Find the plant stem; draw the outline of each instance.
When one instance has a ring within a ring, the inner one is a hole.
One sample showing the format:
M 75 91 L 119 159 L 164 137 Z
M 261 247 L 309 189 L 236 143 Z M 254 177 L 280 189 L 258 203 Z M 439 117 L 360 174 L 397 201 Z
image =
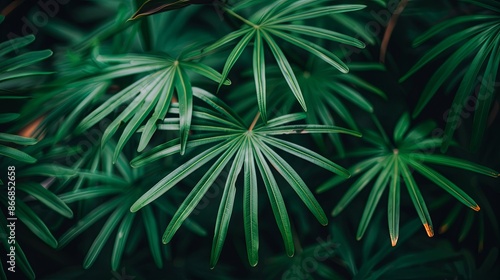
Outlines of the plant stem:
M 223 7 L 224 11 L 228 13 L 234 17 L 242 21 L 246 24 L 255 28 L 258 25 L 256 25 L 250 21 L 237 14 L 233 11 L 230 9 L 226 7 Z
M 256 115 L 248 130 L 251 131 L 252 131 L 255 126 L 257 122 L 260 117 L 260 110 Z

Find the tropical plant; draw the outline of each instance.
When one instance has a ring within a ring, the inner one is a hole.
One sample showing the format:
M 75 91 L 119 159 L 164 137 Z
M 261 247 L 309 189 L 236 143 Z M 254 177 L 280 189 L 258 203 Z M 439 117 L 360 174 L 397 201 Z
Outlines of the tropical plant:
M 166 229 L 162 239 L 164 243 L 169 243 L 175 233 L 229 163 L 233 159 L 229 169 L 215 227 L 211 260 L 211 267 L 215 267 L 225 240 L 234 202 L 237 178 L 242 169 L 244 178 L 244 196 L 243 205 L 245 232 L 249 263 L 253 266 L 257 265 L 259 244 L 257 200 L 258 194 L 256 169 L 258 169 L 270 201 L 274 215 L 285 244 L 285 248 L 288 256 L 294 256 L 294 248 L 290 223 L 283 197 L 268 162 L 284 178 L 322 225 L 328 224 L 325 213 L 305 183 L 291 165 L 275 151 L 277 149 L 298 157 L 344 177 L 349 177 L 349 172 L 326 158 L 308 149 L 276 137 L 277 135 L 292 134 L 327 133 L 342 133 L 360 136 L 357 132 L 338 127 L 322 125 L 297 125 L 289 124 L 305 118 L 304 114 L 291 114 L 272 119 L 265 124 L 257 124 L 259 113 L 251 124 L 245 125 L 239 116 L 213 95 L 201 89 L 193 88 L 193 94 L 213 108 L 199 107 L 193 114 L 195 118 L 192 127 L 194 140 L 187 143 L 188 148 L 195 148 L 202 145 L 213 144 L 211 147 L 193 157 L 168 174 L 136 201 L 131 208 L 131 212 L 136 212 L 158 198 L 174 186 L 181 180 L 212 160 L 217 159 L 196 185 L 179 208 Z M 177 138 L 148 151 L 131 161 L 131 165 L 135 167 L 142 166 L 156 160 L 182 151 L 181 139 Z M 158 125 L 159 130 L 178 129 L 177 118 L 166 118 L 164 123 Z
M 499 32 L 500 14 L 500 3 L 493 0 L 461 0 L 462 2 L 471 3 L 485 9 L 484 11 L 452 18 L 436 25 L 416 39 L 413 45 L 417 47 L 422 45 L 444 31 L 452 29 L 459 30 L 447 37 L 431 48 L 399 81 L 403 81 L 450 49 L 455 50 L 437 70 L 425 88 L 413 112 L 414 117 L 419 115 L 440 88 L 446 85 L 449 91 L 458 86 L 455 96 L 446 117 L 446 125 L 442 150 L 446 151 L 452 141 L 454 132 L 462 123 L 464 116 L 471 113 L 467 111 L 474 111 L 473 130 L 471 140 L 472 147 L 477 149 L 485 133 L 488 119 L 495 96 L 496 81 L 498 74 L 498 66 L 500 62 L 500 37 Z M 469 65 L 466 71 L 458 72 L 453 71 L 465 64 Z
M 498 88 L 500 5 L 494 0 L 427 1 L 241 0 L 113 0 L 105 1 L 12 1 L 0 8 L 0 135 L 1 220 L 16 217 L 15 229 L 0 227 L 2 279 L 278 279 L 498 279 L 500 272 L 497 267 L 499 242 L 498 202 L 500 102 Z M 15 275 L 11 263 L 4 261 L 15 246 Z M 429 237 L 418 233 L 419 224 L 423 225 Z M 322 209 L 333 209 L 332 218 Z M 387 211 L 376 206 L 387 203 Z
M 360 176 L 350 187 L 332 212 L 334 216 L 338 215 L 371 181 L 375 180 L 363 213 L 356 236 L 358 240 L 363 237 L 384 191 L 389 185 L 388 210 L 388 218 L 389 232 L 392 246 L 396 246 L 399 236 L 401 182 L 404 182 L 419 217 L 429 237 L 434 235 L 433 224 L 427 207 L 413 174 L 413 170 L 427 178 L 453 196 L 462 203 L 475 211 L 479 211 L 480 207 L 475 201 L 455 184 L 435 170 L 426 164 L 433 164 L 454 167 L 493 177 L 498 177 L 499 173 L 489 168 L 474 163 L 443 155 L 433 154 L 437 147 L 442 144 L 442 139 L 429 137 L 429 135 L 436 126 L 431 122 L 425 122 L 410 130 L 410 114 L 404 114 L 394 128 L 393 141 L 390 141 L 385 131 L 379 125 L 380 133 L 369 131 L 364 132 L 364 139 L 375 147 L 356 151 L 354 156 L 366 156 L 367 158 L 357 163 L 349 169 L 351 174 Z M 322 192 L 336 186 L 343 181 L 338 178 L 333 178 L 319 187 L 317 191 Z M 374 121 L 379 124 L 378 120 Z

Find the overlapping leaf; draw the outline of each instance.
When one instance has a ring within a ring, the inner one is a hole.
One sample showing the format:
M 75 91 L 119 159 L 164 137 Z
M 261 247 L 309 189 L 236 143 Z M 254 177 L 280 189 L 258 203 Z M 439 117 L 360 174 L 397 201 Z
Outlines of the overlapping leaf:
M 340 120 L 353 130 L 358 130 L 358 126 L 356 123 L 352 110 L 345 101 L 369 113 L 373 113 L 373 105 L 364 97 L 363 93 L 368 92 L 387 98 L 384 92 L 351 72 L 346 74 L 340 73 L 334 69 L 326 67 L 325 63 L 321 63 L 316 59 L 311 59 L 307 64 L 301 75 L 297 75 L 297 79 L 302 88 L 306 105 L 315 109 L 308 111 L 306 121 L 311 124 L 338 125 Z M 277 69 L 273 68 L 268 72 L 270 73 L 269 84 L 273 85 L 272 90 L 272 94 L 274 101 L 269 107 L 273 110 L 282 112 L 290 110 L 294 104 L 294 100 L 288 96 L 282 94 L 282 88 L 285 86 L 283 81 L 275 78 L 279 74 Z M 355 70 L 380 70 L 384 68 L 379 65 L 375 64 L 358 63 L 359 64 L 354 63 L 349 66 Z M 341 156 L 345 154 L 344 148 L 337 134 L 329 134 L 327 135 Z M 321 135 L 313 135 L 316 142 L 320 147 L 324 147 L 325 143 Z
M 209 4 L 215 1 L 212 0 L 147 0 L 136 12 L 129 20 L 134 20 L 142 17 L 152 15 L 158 13 L 179 9 L 186 7 L 193 4 Z
M 466 193 L 454 183 L 427 165 L 432 164 L 454 167 L 492 177 L 498 177 L 499 173 L 489 168 L 467 161 L 443 155 L 436 155 L 432 152 L 441 145 L 442 139 L 432 138 L 428 136 L 432 129 L 432 125 L 424 123 L 409 131 L 410 119 L 409 114 L 404 114 L 396 125 L 394 132 L 394 146 L 382 129 L 380 137 L 374 132 L 367 131 L 365 135 L 366 139 L 376 146 L 370 150 L 365 150 L 363 156 L 368 157 L 352 167 L 348 170 L 355 176 L 359 176 L 339 202 L 333 211 L 332 215 L 338 215 L 370 182 L 375 181 L 367 202 L 358 228 L 357 239 L 361 239 L 364 234 L 383 193 L 386 187 L 389 186 L 388 212 L 389 229 L 392 245 L 396 245 L 399 233 L 400 193 L 400 185 L 404 183 L 419 217 L 429 237 L 434 235 L 433 226 L 427 206 L 412 173 L 412 169 L 440 187 L 462 203 L 476 211 L 481 210 L 478 204 Z M 337 178 L 333 178 L 318 188 L 317 192 L 323 192 L 342 183 Z
M 496 93 L 497 80 L 500 61 L 500 35 L 498 27 L 500 23 L 500 15 L 498 15 L 500 5 L 497 1 L 483 0 L 474 1 L 470 0 L 462 0 L 485 8 L 491 12 L 471 15 L 466 15 L 452 18 L 436 25 L 415 40 L 414 46 L 422 45 L 439 34 L 452 28 L 460 28 L 462 29 L 445 38 L 427 52 L 399 81 L 403 81 L 428 64 L 450 50 L 454 51 L 440 67 L 436 70 L 424 89 L 414 110 L 413 114 L 414 118 L 423 110 L 439 89 L 443 87 L 447 81 L 451 83 L 457 82 L 456 76 L 460 74 L 462 78 L 452 104 L 446 118 L 445 136 L 441 150 L 446 151 L 450 144 L 455 131 L 462 122 L 463 110 L 472 104 L 473 109 L 466 109 L 474 112 L 473 128 L 471 145 L 474 149 L 478 148 L 485 133 L 488 119 Z M 467 71 L 463 73 L 456 73 L 456 69 L 469 64 Z
M 13 39 L 0 43 L 0 100 L 5 99 L 19 98 L 20 97 L 8 90 L 10 86 L 6 85 L 6 82 L 21 78 L 50 74 L 52 72 L 40 71 L 27 68 L 36 63 L 46 59 L 52 55 L 52 51 L 48 50 L 20 53 L 22 49 L 32 43 L 35 39 L 35 35 L 30 35 Z M 0 155 L 14 159 L 18 161 L 30 163 L 36 162 L 35 158 L 16 148 L 11 145 L 19 145 L 23 146 L 36 144 L 38 140 L 31 138 L 23 137 L 7 133 L 0 133 Z M 2 113 L 0 116 L 0 124 L 11 122 L 19 118 L 20 115 L 16 113 Z M 15 52 L 16 55 L 9 57 L 7 56 Z
M 141 125 L 146 121 L 138 148 L 141 152 L 149 142 L 156 129 L 156 122 L 164 118 L 168 110 L 175 90 L 179 101 L 180 119 L 180 129 L 182 148 L 181 155 L 185 150 L 191 122 L 192 108 L 192 93 L 190 80 L 185 71 L 193 71 L 217 82 L 221 80 L 221 75 L 211 68 L 201 63 L 179 61 L 167 56 L 137 55 L 130 55 L 96 57 L 99 62 L 108 64 L 99 75 L 77 83 L 81 83 L 105 81 L 120 77 L 140 74 L 146 72 L 147 74 L 102 103 L 99 107 L 85 117 L 76 128 L 76 133 L 81 133 L 87 130 L 114 112 L 119 106 L 128 104 L 126 108 L 111 122 L 104 132 L 102 140 L 103 146 L 117 132 L 121 124 L 127 123 L 118 141 L 113 159 L 116 160 L 124 146 Z M 225 80 L 224 84 L 229 84 L 229 80 Z
M 87 229 L 103 218 L 108 217 L 105 223 L 91 245 L 83 262 L 83 267 L 87 269 L 93 265 L 110 239 L 112 234 L 116 231 L 111 261 L 111 268 L 116 271 L 119 269 L 122 257 L 129 242 L 129 235 L 133 229 L 137 230 L 136 226 L 142 223 L 146 235 L 152 257 L 157 267 L 162 268 L 163 262 L 161 251 L 158 224 L 155 208 L 160 212 L 172 215 L 175 209 L 167 199 L 163 198 L 146 207 L 139 213 L 133 213 L 129 211 L 131 204 L 143 194 L 143 186 L 149 181 L 140 179 L 145 173 L 145 169 L 132 170 L 122 153 L 116 165 L 104 164 L 98 169 L 95 165 L 92 174 L 100 173 L 109 177 L 124 176 L 118 180 L 110 181 L 105 177 L 89 177 L 91 184 L 83 184 L 79 182 L 77 185 L 86 185 L 86 187 L 76 188 L 60 195 L 59 199 L 68 204 L 74 204 L 85 202 L 95 206 L 91 211 L 80 217 L 78 221 L 59 238 L 59 248 L 63 247 L 84 233 Z M 111 162 L 114 154 L 115 144 L 111 142 L 106 145 L 101 153 L 96 153 L 90 158 L 86 160 L 84 166 L 90 165 L 91 168 L 95 160 L 101 157 L 107 162 Z M 187 225 L 192 231 L 202 235 L 207 234 L 200 226 L 192 222 Z M 94 202 L 104 198 L 105 202 L 98 204 Z M 144 184 L 137 184 L 141 180 Z
M 257 118 L 250 126 L 246 126 L 239 117 L 223 102 L 211 94 L 199 88 L 193 88 L 193 94 L 211 107 L 196 107 L 193 114 L 193 123 L 191 127 L 194 134 L 187 143 L 187 151 L 203 145 L 208 147 L 193 156 L 157 183 L 132 205 L 131 211 L 135 212 L 158 199 L 165 193 L 190 174 L 214 161 L 183 202 L 170 222 L 163 236 L 163 242 L 168 243 L 184 221 L 188 217 L 223 170 L 229 169 L 222 202 L 217 219 L 212 252 L 211 267 L 215 266 L 221 251 L 227 231 L 235 192 L 238 188 L 235 184 L 239 173 L 244 172 L 244 201 L 245 231 L 248 256 L 251 265 L 255 266 L 258 260 L 257 193 L 257 169 L 264 183 L 278 227 L 285 243 L 286 252 L 290 256 L 294 254 L 294 248 L 290 224 L 284 200 L 272 170 L 277 171 L 289 184 L 322 225 L 326 225 L 328 221 L 321 207 L 298 173 L 275 151 L 277 150 L 291 154 L 344 177 L 348 177 L 350 172 L 320 155 L 302 146 L 274 137 L 278 135 L 318 133 L 342 133 L 359 136 L 357 132 L 339 127 L 322 125 L 297 125 L 289 123 L 305 118 L 305 114 L 293 114 L 281 116 L 268 121 L 267 124 L 256 124 Z M 145 165 L 164 157 L 167 157 L 181 152 L 180 137 L 156 147 L 134 159 L 131 164 L 136 167 Z M 178 118 L 166 118 L 163 123 L 158 125 L 159 130 L 179 130 Z M 170 111 L 177 114 L 180 110 L 174 107 Z
M 202 50 L 203 53 L 211 52 L 237 40 L 236 44 L 226 60 L 222 74 L 223 80 L 227 77 L 231 70 L 246 48 L 253 40 L 253 68 L 256 91 L 259 108 L 263 120 L 267 121 L 266 99 L 267 95 L 266 76 L 265 49 L 269 49 L 291 91 L 304 110 L 308 111 L 300 84 L 285 53 L 276 39 L 287 42 L 316 56 L 341 72 L 348 73 L 348 67 L 340 58 L 330 51 L 319 45 L 301 37 L 308 36 L 345 44 L 361 48 L 365 46 L 363 42 L 352 37 L 336 32 L 327 29 L 299 24 L 297 22 L 328 15 L 356 11 L 364 8 L 364 5 L 344 5 L 318 6 L 317 4 L 327 1 L 313 1 L 309 0 L 299 1 L 281 0 L 260 9 L 247 19 L 241 16 L 231 9 L 224 6 L 224 12 L 242 21 L 244 25 L 239 29 L 228 34 L 216 42 Z

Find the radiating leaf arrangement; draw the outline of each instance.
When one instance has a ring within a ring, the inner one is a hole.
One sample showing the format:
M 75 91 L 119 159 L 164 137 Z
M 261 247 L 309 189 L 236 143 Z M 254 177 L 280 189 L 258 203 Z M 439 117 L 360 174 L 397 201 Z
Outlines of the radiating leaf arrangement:
M 61 128 L 57 132 L 57 140 L 63 139 L 81 117 L 83 113 L 96 103 L 96 99 L 103 95 L 113 79 L 148 73 L 108 99 L 81 120 L 72 133 L 81 134 L 88 130 L 111 115 L 122 105 L 128 105 L 107 127 L 101 141 L 103 146 L 109 141 L 118 130 L 121 124 L 127 123 L 118 141 L 114 156 L 115 161 L 126 143 L 141 125 L 146 124 L 138 147 L 139 151 L 143 151 L 156 130 L 156 122 L 164 117 L 169 107 L 174 94 L 181 104 L 180 108 L 181 137 L 184 151 L 190 127 L 192 111 L 192 98 L 190 78 L 185 71 L 192 71 L 217 82 L 220 82 L 220 74 L 205 64 L 194 62 L 176 60 L 165 54 L 159 55 L 130 55 L 98 55 L 95 59 L 101 66 L 88 75 L 73 77 L 76 81 L 50 93 L 47 97 L 42 97 L 35 103 L 30 105 L 31 110 L 39 109 L 40 104 L 54 98 L 62 96 L 58 102 L 74 104 L 70 107 L 58 106 L 44 122 L 46 124 L 56 121 L 64 114 L 69 114 Z M 230 84 L 230 80 L 225 80 L 224 84 Z
M 298 81 L 290 63 L 276 39 L 280 39 L 306 51 L 324 61 L 341 72 L 347 73 L 349 69 L 345 63 L 336 55 L 318 44 L 303 38 L 298 34 L 354 46 L 360 48 L 364 48 L 364 43 L 352 37 L 326 29 L 294 23 L 333 14 L 355 11 L 363 9 L 365 5 L 345 5 L 317 6 L 321 3 L 328 1 L 297 1 L 281 0 L 263 8 L 254 13 L 250 18 L 244 18 L 231 8 L 224 8 L 224 12 L 240 20 L 244 25 L 239 29 L 228 34 L 213 44 L 202 49 L 202 53 L 209 53 L 239 39 L 226 60 L 222 73 L 222 80 L 219 87 L 229 74 L 235 64 L 240 58 L 247 47 L 253 40 L 253 58 L 252 62 L 258 105 L 263 120 L 267 121 L 266 101 L 267 97 L 266 72 L 266 48 L 270 50 L 286 82 L 302 108 L 307 111 L 306 103 L 302 93 L 301 86 Z
M 172 215 L 175 209 L 171 202 L 164 198 L 156 200 L 153 204 L 148 205 L 139 213 L 133 213 L 129 211 L 130 205 L 144 193 L 144 187 L 149 181 L 140 179 L 148 173 L 144 168 L 133 170 L 122 153 L 118 159 L 116 166 L 112 164 L 116 144 L 109 142 L 102 151 L 94 154 L 86 160 L 90 168 L 89 173 L 97 175 L 89 177 L 84 183 L 78 182 L 75 186 L 87 185 L 87 187 L 80 187 L 59 195 L 60 199 L 67 204 L 86 203 L 92 210 L 78 218 L 77 222 L 59 238 L 59 249 L 63 248 L 69 243 L 82 234 L 104 217 L 108 216 L 105 223 L 89 248 L 82 265 L 86 269 L 92 266 L 99 256 L 104 247 L 110 239 L 112 234 L 116 232 L 111 260 L 111 268 L 117 272 L 120 267 L 121 260 L 126 251 L 130 254 L 130 248 L 134 248 L 130 239 L 140 241 L 135 237 L 129 237 L 129 235 L 137 236 L 145 234 L 148 242 L 151 255 L 157 267 L 162 268 L 163 264 L 162 249 L 160 245 L 158 218 L 156 212 L 160 212 L 163 219 L 166 214 Z M 205 231 L 198 225 L 188 220 L 187 227 L 198 234 L 205 235 Z M 100 158 L 104 159 L 101 165 L 94 165 Z M 107 199 L 102 203 L 94 203 L 101 199 Z M 137 230 L 143 227 L 144 231 Z M 143 180 L 142 184 L 136 183 Z
M 139 74 L 147 71 L 152 73 L 138 80 L 109 99 L 86 117 L 82 121 L 76 129 L 77 134 L 88 129 L 108 115 L 120 104 L 128 104 L 125 110 L 121 112 L 107 128 L 103 136 L 102 143 L 104 144 L 115 134 L 122 123 L 128 122 L 117 144 L 114 157 L 116 159 L 126 143 L 148 116 L 152 112 L 143 130 L 138 150 L 142 151 L 146 146 L 156 130 L 156 122 L 164 118 L 168 110 L 175 89 L 179 103 L 180 121 L 181 155 L 185 151 L 188 138 L 192 115 L 192 91 L 190 79 L 186 72 L 187 70 L 194 71 L 212 80 L 219 82 L 221 78 L 219 73 L 207 66 L 200 63 L 179 61 L 167 56 L 126 55 L 122 56 L 101 56 L 97 58 L 100 62 L 113 64 L 118 63 L 104 70 L 111 76 Z M 224 79 L 224 84 L 231 83 Z
M 445 137 L 442 146 L 442 150 L 446 151 L 452 141 L 454 133 L 468 115 L 472 112 L 474 113 L 472 138 L 471 145 L 474 149 L 478 148 L 485 133 L 493 103 L 498 91 L 498 65 L 500 65 L 500 35 L 499 31 L 500 17 L 500 2 L 492 0 L 460 0 L 485 8 L 483 13 L 459 16 L 442 22 L 434 26 L 415 40 L 413 46 L 421 46 L 440 34 L 451 29 L 458 29 L 455 33 L 443 39 L 429 50 L 399 81 L 404 81 L 430 63 L 452 50 L 452 54 L 447 56 L 445 62 L 440 65 L 426 85 L 413 112 L 413 117 L 418 116 L 424 109 L 440 88 L 446 87 L 450 90 L 458 86 L 452 103 L 446 117 L 446 127 L 444 133 Z M 463 65 L 467 65 L 467 70 L 459 73 L 456 71 Z
M 186 7 L 193 4 L 210 4 L 216 1 L 213 0 L 149 0 L 143 3 L 136 12 L 129 20 L 134 20 L 142 17 L 152 15 L 158 13 L 179 9 Z
M 30 238 L 35 238 L 39 239 L 52 248 L 56 248 L 58 243 L 46 221 L 46 217 L 41 217 L 33 207 L 36 205 L 43 205 L 43 209 L 48 209 L 60 217 L 69 218 L 73 217 L 73 211 L 50 189 L 45 184 L 45 179 L 58 180 L 77 175 L 77 172 L 56 164 L 51 164 L 45 160 L 34 165 L 28 165 L 28 163 L 0 161 L 0 166 L 3 170 L 7 170 L 7 164 L 13 164 L 11 166 L 15 166 L 15 207 L 16 227 L 20 228 L 22 223 L 31 233 Z M 19 274 L 24 273 L 30 279 L 35 279 L 35 274 L 29 261 L 20 244 L 25 244 L 26 239 L 17 237 L 16 244 L 8 243 L 6 238 L 2 238 L 2 243 L 7 250 L 10 246 L 15 245 L 17 264 L 20 270 Z M 5 184 L 4 189 L 6 195 L 0 197 L 0 203 L 3 209 L 8 209 L 10 204 L 7 198 L 7 187 Z M 7 237 L 6 228 L 2 226 L 0 233 Z M 38 147 L 34 146 L 29 152 L 35 154 Z M 0 217 L 6 220 L 3 212 Z M 50 153 L 45 155 L 49 157 Z
M 54 263 L 37 272 L 37 279 L 119 278 L 246 279 L 468 279 L 499 278 L 497 205 L 498 131 L 500 106 L 497 81 L 500 58 L 500 4 L 495 0 L 411 1 L 395 27 L 388 23 L 394 11 L 394 1 L 276 0 L 110 0 L 106 1 L 77 1 L 60 5 L 44 26 L 30 29 L 36 36 L 24 33 L 42 12 L 41 5 L 20 5 L 16 0 L 1 9 L 0 24 L 5 18 L 0 35 L 10 39 L 0 43 L 0 185 L 6 187 L 7 166 L 16 166 L 16 268 L 26 279 L 33 279 L 41 263 Z M 421 222 L 429 236 L 435 235 L 430 213 L 440 232 L 455 231 L 433 239 L 415 233 Z M 429 48 L 415 65 L 409 43 L 419 35 L 413 45 Z M 391 116 L 416 101 L 412 114 L 406 113 L 393 125 Z M 444 120 L 447 124 L 442 139 L 433 124 L 420 119 Z M 0 241 L 9 252 L 9 228 L 1 227 Z M 0 192 L 0 205 L 7 210 L 10 193 Z M 386 50 L 387 65 L 376 62 L 380 49 Z M 417 96 L 400 94 L 421 83 Z M 400 82 L 415 76 L 409 83 L 397 83 L 401 70 L 410 68 Z M 11 279 L 2 260 L 0 278 Z M 376 210 L 380 201 L 387 202 L 387 214 Z M 331 224 L 322 207 L 333 208 Z M 470 141 L 474 149 L 467 151 L 458 145 Z M 391 44 L 381 38 L 392 29 Z M 386 215 L 391 243 L 382 241 L 387 232 Z M 444 105 L 438 110 L 427 109 L 434 103 Z M 383 128 L 394 126 L 391 138 Z M 353 220 L 357 225 L 357 234 L 351 234 Z M 470 115 L 472 126 L 462 125 Z M 213 230 L 210 243 L 205 229 Z M 439 96 L 442 91 L 457 93 Z
M 193 95 L 208 104 L 211 108 L 198 107 L 193 113 L 194 119 L 191 128 L 196 134 L 187 143 L 187 148 L 191 149 L 203 145 L 211 145 L 178 167 L 161 180 L 136 201 L 131 208 L 134 213 L 157 199 L 176 185 L 181 180 L 210 162 L 215 161 L 186 198 L 173 217 L 164 233 L 162 241 L 168 243 L 184 221 L 194 209 L 217 178 L 227 167 L 229 169 L 215 227 L 210 266 L 214 267 L 220 255 L 226 236 L 234 202 L 238 176 L 243 170 L 244 184 L 243 188 L 244 196 L 243 204 L 245 233 L 249 263 L 253 266 L 257 265 L 259 244 L 257 203 L 258 187 L 258 170 L 268 195 L 275 218 L 284 241 L 287 255 L 293 256 L 294 248 L 290 223 L 283 197 L 272 170 L 277 171 L 288 183 L 321 224 L 326 225 L 328 221 L 321 207 L 297 172 L 275 150 L 280 150 L 310 162 L 343 177 L 349 177 L 349 172 L 326 158 L 310 150 L 274 136 L 286 134 L 341 133 L 360 136 L 357 132 L 333 126 L 319 125 L 299 125 L 289 124 L 306 118 L 304 114 L 289 114 L 270 120 L 265 124 L 254 124 L 257 120 L 249 126 L 245 125 L 237 114 L 218 98 L 201 89 L 193 88 Z M 161 158 L 181 152 L 180 137 L 157 147 L 134 159 L 131 163 L 135 167 L 145 165 Z M 179 130 L 178 118 L 168 118 L 157 127 L 161 130 Z
M 394 248 L 387 243 L 379 243 L 377 237 L 386 233 L 374 224 L 370 228 L 370 232 L 373 232 L 373 236 L 362 240 L 362 251 L 356 250 L 356 241 L 348 231 L 332 223 L 331 229 L 332 241 L 337 244 L 336 255 L 337 260 L 341 262 L 342 266 L 347 268 L 351 277 L 345 279 L 354 279 L 358 280 L 365 279 L 438 279 L 456 277 L 463 278 L 467 276 L 468 271 L 460 271 L 460 266 L 456 265 L 467 261 L 466 253 L 455 250 L 450 242 L 442 240 L 432 244 L 426 244 L 420 240 L 415 240 L 420 221 L 415 219 L 402 224 L 399 246 Z M 374 219 L 377 224 L 381 222 L 382 215 L 377 215 Z
M 332 215 L 337 216 L 367 185 L 373 185 L 360 221 L 356 236 L 358 240 L 362 238 L 375 212 L 376 207 L 388 187 L 388 202 L 387 213 L 390 237 L 393 247 L 397 244 L 399 234 L 400 212 L 400 202 L 401 184 L 405 185 L 419 217 L 429 237 L 434 236 L 434 229 L 427 205 L 422 195 L 414 175 L 415 171 L 450 194 L 462 203 L 475 211 L 479 211 L 480 207 L 474 200 L 457 185 L 432 168 L 428 164 L 448 166 L 473 172 L 492 177 L 498 177 L 499 173 L 489 168 L 471 162 L 448 156 L 436 154 L 435 150 L 442 144 L 442 138 L 428 137 L 436 125 L 430 122 L 425 122 L 410 130 L 410 119 L 409 114 L 404 114 L 395 126 L 392 142 L 382 128 L 379 133 L 372 131 L 366 131 L 363 138 L 375 147 L 356 152 L 357 156 L 362 156 L 366 158 L 356 164 L 349 169 L 353 176 L 358 176 L 334 209 Z M 323 192 L 336 186 L 343 181 L 338 178 L 333 178 L 318 188 L 317 192 Z
M 51 56 L 53 51 L 48 50 L 28 52 L 17 54 L 25 47 L 30 44 L 36 39 L 34 35 L 27 36 L 13 39 L 0 43 L 0 100 L 8 100 L 24 98 L 27 97 L 17 94 L 9 89 L 13 86 L 11 82 L 24 78 L 32 77 L 40 75 L 47 75 L 51 73 L 46 71 L 32 70 L 28 68 L 30 66 Z M 6 133 L 0 132 L 0 155 L 14 159 L 18 161 L 32 163 L 36 162 L 36 159 L 22 151 L 11 146 L 16 145 L 24 146 L 37 144 L 37 140 L 33 138 L 24 137 L 10 133 Z M 21 117 L 18 112 L 3 113 L 3 111 L 0 115 L 0 124 L 10 123 Z M 3 19 L 3 17 L 0 21 L 0 25 Z M 9 57 L 10 54 L 15 56 Z
M 363 96 L 363 92 L 368 92 L 379 96 L 385 99 L 387 98 L 383 91 L 354 74 L 353 72 L 345 74 L 328 67 L 316 59 L 313 59 L 307 63 L 306 69 L 302 70 L 303 75 L 298 75 L 297 79 L 302 88 L 303 93 L 307 106 L 315 109 L 307 112 L 306 123 L 312 124 L 337 125 L 340 121 L 351 129 L 355 130 L 359 130 L 358 126 L 353 116 L 354 110 L 347 105 L 354 106 L 368 113 L 374 113 L 374 108 L 370 101 Z M 287 95 L 282 95 L 282 87 L 286 86 L 282 80 L 276 78 L 279 74 L 277 69 L 273 68 L 268 72 L 270 73 L 269 84 L 273 85 L 271 94 L 275 95 L 271 109 L 281 112 L 291 110 L 294 106 L 294 100 Z M 350 64 L 351 70 L 358 71 L 383 70 L 383 67 L 378 64 L 360 64 Z M 337 134 L 326 134 L 338 152 L 340 156 L 344 156 L 345 152 L 342 142 Z M 323 147 L 326 145 L 321 135 L 314 134 L 313 136 L 318 146 Z
M 469 190 L 474 190 L 478 202 L 481 206 L 481 210 L 478 214 L 463 208 L 459 202 L 453 201 L 453 203 L 448 202 L 444 205 L 440 205 L 435 209 L 449 209 L 439 227 L 438 234 L 448 234 L 456 238 L 458 242 L 464 243 L 466 240 L 475 243 L 478 252 L 482 252 L 489 248 L 493 241 L 500 238 L 500 228 L 494 207 L 488 199 L 485 192 L 496 186 L 494 185 L 482 183 L 476 175 L 471 178 L 467 176 L 463 176 L 465 182 L 470 182 L 470 186 Z

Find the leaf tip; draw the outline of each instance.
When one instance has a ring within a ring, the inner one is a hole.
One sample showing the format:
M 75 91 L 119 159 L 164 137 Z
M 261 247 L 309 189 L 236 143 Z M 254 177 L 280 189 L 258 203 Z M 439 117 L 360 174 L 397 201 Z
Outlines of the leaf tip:
M 399 236 L 391 236 L 391 246 L 394 247 L 397 245 L 398 237 Z
M 336 208 L 332 211 L 331 215 L 334 217 L 338 215 L 342 210 L 342 208 L 338 209 L 340 208 Z
M 473 210 L 477 212 L 481 210 L 480 209 L 479 205 L 475 204 L 477 205 L 471 207 Z
M 448 229 L 449 228 L 448 224 L 444 224 L 440 227 L 439 232 L 441 234 L 445 233 Z
M 429 237 L 433 237 L 434 235 L 434 231 L 432 225 L 429 225 L 427 222 L 426 224 L 425 222 L 424 227 L 428 236 Z
M 134 213 L 138 211 L 142 206 L 136 203 L 135 203 L 130 207 L 129 211 L 130 209 L 130 212 Z

